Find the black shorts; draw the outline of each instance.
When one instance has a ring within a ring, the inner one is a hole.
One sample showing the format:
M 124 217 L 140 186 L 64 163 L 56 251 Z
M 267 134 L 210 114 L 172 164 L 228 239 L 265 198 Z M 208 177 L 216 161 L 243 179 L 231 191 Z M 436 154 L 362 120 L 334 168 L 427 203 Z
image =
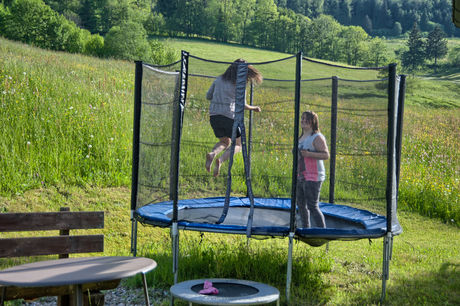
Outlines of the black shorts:
M 220 115 L 212 115 L 214 116 L 210 116 L 210 123 L 215 135 L 217 138 L 226 137 L 231 138 L 232 134 L 232 130 L 234 122 L 234 120 L 224 116 Z M 236 138 L 237 136 L 237 138 L 241 136 L 241 131 L 239 127 L 238 126 Z

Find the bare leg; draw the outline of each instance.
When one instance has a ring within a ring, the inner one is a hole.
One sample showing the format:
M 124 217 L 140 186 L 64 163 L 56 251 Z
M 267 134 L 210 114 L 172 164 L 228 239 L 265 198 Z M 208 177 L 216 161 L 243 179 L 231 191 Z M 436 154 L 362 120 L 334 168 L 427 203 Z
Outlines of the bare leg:
M 215 178 L 216 177 L 218 176 L 220 172 L 220 168 L 223 162 L 224 162 L 229 159 L 231 152 L 231 146 L 228 146 L 224 153 L 222 155 L 217 161 L 216 159 L 216 163 L 213 174 Z M 242 146 L 241 143 L 241 137 L 239 137 L 236 139 L 235 146 L 235 150 L 234 152 L 235 154 L 241 151 Z
M 218 139 L 221 140 L 217 143 L 216 143 L 211 152 L 206 154 L 206 160 L 205 167 L 208 172 L 212 171 L 211 170 L 212 163 L 215 157 L 221 152 L 225 149 L 228 148 L 231 142 L 231 139 L 227 137 L 222 137 Z

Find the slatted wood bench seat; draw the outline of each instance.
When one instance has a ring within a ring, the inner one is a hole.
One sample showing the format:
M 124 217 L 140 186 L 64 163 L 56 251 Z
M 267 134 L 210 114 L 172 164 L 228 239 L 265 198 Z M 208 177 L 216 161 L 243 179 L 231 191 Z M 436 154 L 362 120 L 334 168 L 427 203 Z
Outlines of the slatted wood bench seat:
M 40 231 L 59 231 L 59 235 L 51 236 L 33 236 L 14 238 L 0 238 L 0 258 L 47 255 L 59 255 L 59 258 L 68 258 L 69 254 L 99 252 L 104 252 L 104 234 L 82 235 L 70 235 L 70 230 L 83 229 L 104 229 L 104 211 L 78 212 L 71 212 L 67 207 L 58 212 L 1 213 L 0 214 L 0 232 L 20 232 L 29 231 L 34 233 Z M 1 302 L 20 298 L 28 300 L 44 296 L 59 296 L 58 305 L 70 305 L 71 301 L 68 296 L 73 291 L 71 286 L 20 288 L 12 286 L 0 287 Z M 120 280 L 103 282 L 83 285 L 83 291 L 112 289 L 117 287 Z M 91 298 L 90 305 L 103 305 L 103 294 L 90 294 Z M 89 299 L 84 299 L 85 305 Z

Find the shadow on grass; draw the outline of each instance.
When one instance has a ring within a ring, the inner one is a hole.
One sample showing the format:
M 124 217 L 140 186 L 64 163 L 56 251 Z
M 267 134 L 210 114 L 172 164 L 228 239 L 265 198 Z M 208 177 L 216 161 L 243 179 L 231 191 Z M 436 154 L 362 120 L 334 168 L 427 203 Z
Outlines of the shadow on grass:
M 443 263 L 438 272 L 426 273 L 420 273 L 412 277 L 409 274 L 406 278 L 392 279 L 390 270 L 390 280 L 387 284 L 387 291 L 386 298 L 383 305 L 406 305 L 410 302 L 411 305 L 460 305 L 460 263 Z M 372 290 L 351 300 L 351 304 L 356 305 L 375 305 L 380 303 L 376 298 L 375 290 Z
M 227 278 L 249 280 L 265 283 L 277 288 L 280 292 L 281 304 L 286 304 L 285 290 L 286 286 L 287 260 L 287 244 L 283 243 L 271 242 L 272 239 L 263 242 L 251 240 L 248 246 L 245 237 L 237 237 L 219 240 L 203 240 L 187 237 L 187 241 L 181 240 L 178 281 L 183 281 L 192 279 Z M 322 258 L 313 258 L 308 248 L 302 247 L 294 251 L 291 289 L 291 305 L 315 305 L 328 303 L 328 285 L 322 280 L 321 274 L 331 271 L 332 262 Z M 159 264 L 155 270 L 147 275 L 149 285 L 167 290 L 173 283 L 171 248 L 169 243 L 154 243 L 140 255 L 152 258 Z M 141 286 L 141 280 L 139 276 L 131 285 L 136 286 Z

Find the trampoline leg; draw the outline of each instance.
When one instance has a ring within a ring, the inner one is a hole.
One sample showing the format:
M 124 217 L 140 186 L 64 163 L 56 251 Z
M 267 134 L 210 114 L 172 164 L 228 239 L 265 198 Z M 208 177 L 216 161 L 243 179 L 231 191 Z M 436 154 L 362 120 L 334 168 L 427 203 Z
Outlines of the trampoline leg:
M 172 225 L 171 229 L 172 243 L 172 254 L 173 264 L 174 284 L 176 284 L 177 283 L 178 277 L 179 249 L 179 238 L 178 225 L 175 221 Z
M 132 253 L 135 258 L 137 254 L 137 219 L 136 221 L 133 217 L 131 220 L 132 221 L 131 238 L 131 253 Z
M 389 266 L 392 255 L 392 251 L 393 237 L 391 233 L 390 232 L 384 237 L 383 246 L 383 259 L 382 280 L 382 293 L 380 303 L 381 301 L 382 304 L 385 299 L 386 291 L 386 282 L 389 278 Z
M 143 288 L 144 290 L 145 302 L 146 304 L 144 305 L 150 306 L 148 291 L 148 289 L 146 277 L 145 273 L 142 273 Z
M 172 270 L 174 278 L 174 284 L 177 284 L 178 279 L 178 275 L 179 253 L 179 237 L 178 224 L 177 222 L 173 222 L 171 226 L 172 251 L 172 257 L 173 265 Z M 175 296 L 171 295 L 171 304 L 169 305 L 173 306 L 174 304 L 174 297 Z
M 289 235 L 289 242 L 288 257 L 287 270 L 286 289 L 286 300 L 289 305 L 290 297 L 290 289 L 292 277 L 292 260 L 293 246 L 293 242 L 294 232 L 290 232 Z

